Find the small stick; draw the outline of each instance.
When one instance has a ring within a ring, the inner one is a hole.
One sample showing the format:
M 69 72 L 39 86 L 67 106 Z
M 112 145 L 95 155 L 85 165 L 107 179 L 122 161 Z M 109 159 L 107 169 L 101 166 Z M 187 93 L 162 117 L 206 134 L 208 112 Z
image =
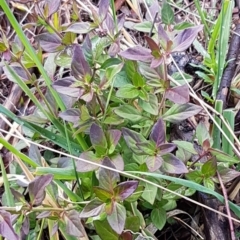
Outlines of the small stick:
M 228 217 L 229 224 L 231 236 L 231 240 L 236 240 L 235 234 L 234 231 L 233 223 L 231 219 L 231 213 L 229 207 L 228 198 L 227 194 L 226 189 L 223 183 L 220 175 L 218 171 L 217 170 L 217 175 L 219 180 L 220 186 L 221 184 L 222 191 L 225 201 L 225 205 Z

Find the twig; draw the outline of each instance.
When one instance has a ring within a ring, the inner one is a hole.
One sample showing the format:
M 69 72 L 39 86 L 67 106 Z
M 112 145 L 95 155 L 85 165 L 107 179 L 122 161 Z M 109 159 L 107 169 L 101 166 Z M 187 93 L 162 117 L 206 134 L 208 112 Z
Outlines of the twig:
M 223 73 L 219 89 L 217 95 L 217 99 L 223 101 L 223 108 L 225 109 L 227 105 L 227 97 L 229 93 L 229 88 L 230 88 L 236 66 L 237 58 L 239 54 L 240 44 L 240 36 L 235 34 L 233 34 L 229 48 L 227 57 L 226 62 L 227 60 L 228 64 Z M 240 22 L 238 22 L 235 32 L 240 33 Z
M 228 217 L 229 224 L 231 236 L 231 240 L 236 240 L 235 234 L 234 231 L 233 223 L 231 217 L 231 213 L 229 207 L 228 198 L 226 190 L 221 178 L 221 177 L 218 171 L 217 170 L 217 175 L 219 180 L 220 186 L 221 184 L 222 191 L 225 201 L 225 205 Z

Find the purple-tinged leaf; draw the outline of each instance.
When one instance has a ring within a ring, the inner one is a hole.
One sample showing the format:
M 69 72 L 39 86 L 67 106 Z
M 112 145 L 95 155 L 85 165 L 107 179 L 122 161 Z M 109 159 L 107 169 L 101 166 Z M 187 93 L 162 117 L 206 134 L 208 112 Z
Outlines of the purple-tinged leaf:
M 126 199 L 128 197 L 132 195 L 138 186 L 138 181 L 132 180 L 131 181 L 123 182 L 119 184 L 114 188 L 114 192 L 115 198 L 117 201 L 122 201 Z
M 169 153 L 176 149 L 176 144 L 170 143 L 165 143 L 167 144 L 163 144 L 158 147 L 158 148 L 160 151 L 160 155 L 165 155 L 163 154 Z
M 108 146 L 108 150 L 109 154 L 112 154 L 114 151 L 118 143 L 121 136 L 121 131 L 119 130 L 108 130 L 106 134 L 107 138 Z
M 122 128 L 122 133 L 125 140 L 128 146 L 134 153 L 139 154 L 144 154 L 144 153 L 140 146 L 137 145 L 140 143 L 147 143 L 147 141 L 141 134 L 126 128 Z
M 51 237 L 54 236 L 54 233 L 55 235 L 58 230 L 59 229 L 58 222 L 55 222 L 52 228 L 50 235 Z
M 111 159 L 113 164 L 117 170 L 123 171 L 124 169 L 124 162 L 122 156 L 120 154 L 116 154 L 118 155 L 111 156 Z
M 74 123 L 78 122 L 80 118 L 80 110 L 75 108 L 71 108 L 73 109 L 67 109 L 66 111 L 59 113 L 59 117 L 60 117 L 64 120 L 69 122 Z
M 100 187 L 101 187 L 106 190 L 113 193 L 113 190 L 117 184 L 117 183 L 120 179 L 119 174 L 116 172 L 109 169 L 106 169 L 101 167 L 99 171 L 99 181 Z M 102 164 L 104 166 L 106 166 L 110 168 L 115 169 L 115 167 L 109 158 L 106 157 L 103 161 Z
M 189 103 L 185 103 L 187 104 L 176 104 L 171 107 L 163 116 L 163 119 L 172 123 L 178 123 L 182 121 L 199 113 L 202 109 L 200 106 Z
M 113 195 L 112 193 L 104 189 L 103 189 L 100 187 L 95 186 L 94 188 L 93 186 L 93 192 L 95 193 L 96 197 L 100 199 L 102 202 L 106 202 L 110 200 L 108 199 L 111 199 Z
M 103 25 L 104 27 L 104 28 L 108 29 L 108 31 L 113 37 L 114 35 L 114 33 L 115 25 L 112 17 L 109 13 L 108 15 L 107 13 L 106 18 Z
M 20 240 L 20 237 L 15 233 L 12 222 L 11 221 L 11 214 L 8 212 L 4 210 L 0 210 L 0 235 L 6 238 L 7 239 L 16 240 Z
M 82 49 L 84 53 L 84 54 L 86 57 L 87 58 L 92 55 L 92 44 L 90 39 L 89 34 L 87 34 L 84 40 L 82 45 Z
M 48 10 L 48 17 L 49 17 L 56 12 L 57 12 L 60 7 L 61 3 L 61 0 L 53 0 L 55 1 L 51 0 L 46 0 L 45 3 L 45 8 L 49 9 Z
M 165 154 L 167 155 L 162 156 L 163 160 L 164 160 L 162 165 L 161 168 L 162 171 L 172 174 L 180 174 L 187 173 L 188 171 L 188 170 L 183 162 L 172 154 L 171 153 Z
M 109 224 L 116 233 L 121 234 L 124 228 L 125 223 L 126 219 L 126 210 L 124 206 L 116 202 L 114 204 L 114 208 L 112 214 L 107 216 L 107 219 Z
M 97 198 L 94 199 L 83 208 L 82 212 L 81 212 L 79 217 L 82 218 L 87 218 L 96 216 L 100 214 L 103 210 L 105 206 L 105 203 L 104 203 Z
M 43 33 L 38 35 L 34 38 L 39 42 L 42 49 L 47 52 L 55 52 L 60 50 L 61 43 L 61 39 L 57 34 Z
M 154 125 L 151 132 L 150 137 L 150 139 L 154 141 L 156 143 L 156 147 L 159 147 L 160 145 L 165 143 L 166 136 L 165 131 L 165 125 L 162 119 L 160 118 Z
M 81 161 L 80 160 L 76 162 L 76 168 L 78 172 L 86 172 L 93 171 L 99 168 L 95 165 L 90 162 L 101 164 L 101 158 L 96 157 L 94 153 L 90 151 L 86 152 L 84 152 L 80 154 L 80 158 L 85 159 L 83 160 L 88 160 L 90 163 L 85 162 Z
M 75 45 L 74 48 L 73 53 L 73 57 L 71 65 L 71 70 L 72 74 L 76 79 L 80 80 L 87 75 L 91 75 L 91 70 L 89 65 L 87 61 L 86 60 L 80 45 Z
M 166 49 L 167 51 L 167 44 L 170 40 L 166 32 L 162 26 L 162 25 L 160 22 L 158 25 L 158 37 L 161 44 L 165 51 Z
M 185 84 L 181 86 L 177 86 L 172 88 L 167 89 L 165 97 L 171 101 L 177 104 L 183 104 L 188 103 L 190 98 L 189 95 L 189 89 L 187 85 L 188 84 Z
M 100 0 L 99 5 L 99 10 L 98 12 L 100 17 L 102 21 L 106 18 L 108 12 L 109 6 L 109 0 Z
M 124 58 L 131 60 L 140 61 L 145 61 L 149 62 L 153 57 L 150 50 L 141 46 L 134 46 L 136 47 L 128 48 L 128 49 L 118 54 Z
M 115 57 L 120 51 L 120 44 L 118 40 L 117 40 L 113 43 L 112 43 L 108 51 L 109 56 L 111 57 Z
M 59 93 L 61 93 L 72 97 L 77 98 L 82 95 L 83 91 L 82 89 L 78 88 L 71 87 L 72 84 L 76 82 L 73 78 L 69 77 L 55 81 L 52 85 L 52 87 Z
M 82 94 L 80 98 L 86 102 L 90 102 L 92 100 L 93 96 L 93 92 L 92 88 L 88 91 L 90 92 L 87 92 L 83 94 Z
M 200 26 L 191 27 L 193 28 L 188 28 L 179 33 L 174 39 L 173 42 L 173 44 L 171 52 L 182 52 L 186 50 L 192 43 L 195 39 L 200 31 L 203 29 L 203 25 L 198 25 Z
M 30 80 L 28 75 L 27 75 L 25 70 L 20 66 L 16 65 L 11 65 L 11 69 L 24 81 Z M 4 73 L 8 79 L 9 80 L 13 82 L 16 82 L 15 78 L 11 73 L 6 66 L 3 67 Z
M 85 236 L 84 232 L 85 232 L 84 228 L 81 222 L 80 215 L 76 210 L 72 210 L 72 211 L 67 212 L 64 214 L 64 218 L 66 225 L 66 230 L 67 234 L 71 235 L 72 236 L 79 237 L 83 237 Z
M 125 15 L 123 12 L 121 15 L 120 13 L 117 17 L 118 27 L 118 31 L 119 31 L 123 28 L 125 20 Z
M 163 63 L 164 58 L 162 57 L 158 58 L 154 58 L 152 59 L 150 67 L 152 68 L 156 68 Z
M 74 23 L 68 27 L 65 31 L 66 32 L 70 32 L 80 34 L 85 34 L 89 32 L 93 29 L 90 24 L 89 22 L 78 22 Z
M 107 145 L 107 141 L 103 130 L 100 126 L 95 123 L 93 123 L 90 128 L 90 136 L 91 142 L 94 148 L 98 151 L 99 151 L 104 154 L 105 153 L 108 146 Z
M 150 172 L 153 172 L 157 170 L 162 166 L 163 160 L 161 156 L 159 155 L 155 155 L 153 156 L 147 156 L 146 160 L 146 164 Z
M 240 172 L 237 171 L 233 169 L 223 168 L 221 169 L 218 170 L 218 171 L 221 177 L 221 181 L 222 179 L 223 183 L 227 183 L 231 181 L 239 176 L 240 176 Z
M 25 216 L 23 223 L 22 221 L 21 232 L 21 237 L 23 237 L 23 238 L 27 236 L 29 234 L 30 226 L 29 217 L 27 216 Z
M 51 211 L 45 211 L 41 212 L 41 213 L 37 215 L 37 219 L 40 219 L 49 217 L 51 215 Z
M 29 191 L 30 200 L 32 205 L 36 206 L 41 205 L 41 204 L 45 197 L 45 189 L 51 182 L 53 178 L 54 177 L 50 174 L 45 175 L 41 176 L 35 178 L 32 182 L 30 182 L 28 187 Z
M 10 190 L 15 199 L 19 202 L 24 203 L 22 204 L 27 205 L 27 203 L 25 199 L 24 195 L 12 188 L 10 188 Z
M 149 11 L 146 12 L 146 20 L 151 21 L 155 18 L 156 18 L 156 22 L 159 22 L 160 8 L 159 4 L 157 0 L 151 1 L 152 4 L 151 5 L 149 8 Z M 157 13 L 157 18 L 156 16 Z

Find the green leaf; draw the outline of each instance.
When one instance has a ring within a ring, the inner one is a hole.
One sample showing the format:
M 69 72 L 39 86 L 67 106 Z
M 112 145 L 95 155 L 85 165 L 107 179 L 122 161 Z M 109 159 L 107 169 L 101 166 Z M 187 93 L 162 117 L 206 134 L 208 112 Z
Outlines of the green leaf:
M 183 149 L 193 154 L 197 154 L 196 150 L 194 148 L 193 144 L 189 142 L 185 141 L 181 141 L 175 140 L 172 142 L 178 146 L 178 147 Z
M 215 157 L 212 158 L 203 164 L 202 169 L 201 167 L 201 171 L 205 178 L 207 178 L 215 176 L 217 169 L 217 162 Z
M 165 1 L 164 0 L 163 6 L 161 11 L 161 15 L 162 21 L 164 24 L 169 25 L 173 24 L 174 20 L 174 13 L 170 5 Z
M 108 220 L 104 220 L 102 221 L 94 221 L 94 225 L 97 233 L 100 237 L 101 239 L 108 240 L 119 240 L 119 237 L 117 233 L 112 229 L 107 221 Z
M 190 172 L 185 174 L 186 178 L 192 181 L 196 182 L 200 184 L 202 181 L 204 176 L 202 175 L 201 171 L 197 170 L 193 171 Z
M 154 225 L 160 230 L 165 226 L 167 217 L 166 212 L 167 211 L 162 208 L 160 208 L 156 209 L 156 208 L 152 210 L 151 215 L 151 219 Z
M 152 22 L 148 21 L 143 21 L 145 22 L 138 23 L 134 25 L 134 29 L 138 31 L 143 32 L 149 33 L 152 28 Z
M 141 112 L 140 112 L 133 107 L 129 105 L 122 105 L 122 106 L 115 108 L 114 111 L 117 115 L 125 119 L 127 119 L 133 122 L 137 122 L 141 120 L 142 120 L 146 119 L 141 115 Z
M 155 186 L 151 184 L 147 183 L 145 183 L 145 188 L 142 194 L 142 198 L 148 202 L 153 205 L 155 201 L 156 196 L 158 188 Z M 151 181 L 155 183 L 159 183 L 156 180 L 151 178 Z
M 215 185 L 212 179 L 210 178 L 204 178 L 203 181 L 204 186 L 212 190 L 216 189 L 215 188 Z
M 134 86 L 130 84 L 128 84 L 122 87 L 116 92 L 116 96 L 119 97 L 128 99 L 132 99 L 136 98 L 139 94 L 139 90 Z
M 138 232 L 140 228 L 140 220 L 138 216 L 129 216 L 131 217 L 127 217 L 125 224 L 125 228 L 126 230 L 130 230 L 134 232 Z
M 141 99 L 139 99 L 139 106 L 142 107 L 143 110 L 151 114 L 156 116 L 157 114 L 158 116 L 158 100 L 156 96 L 156 95 L 150 93 L 148 96 L 149 97 L 149 101 L 144 101 Z

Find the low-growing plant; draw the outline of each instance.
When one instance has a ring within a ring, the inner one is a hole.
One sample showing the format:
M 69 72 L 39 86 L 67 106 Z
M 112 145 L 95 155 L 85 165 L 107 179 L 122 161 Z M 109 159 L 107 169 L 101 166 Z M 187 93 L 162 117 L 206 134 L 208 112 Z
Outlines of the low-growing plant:
M 31 139 L 44 144 L 51 143 L 62 152 L 63 156 L 47 150 L 42 154 L 37 147 L 30 146 L 28 156 L 18 151 L 16 146 L 12 146 L 1 138 L 0 142 L 19 159 L 15 166 L 15 172 L 18 182 L 4 174 L 5 191 L 0 209 L 1 223 L 0 234 L 9 239 L 41 239 L 47 228 L 49 232 L 49 239 L 59 239 L 59 234 L 66 239 L 132 239 L 139 233 L 144 236 L 155 237 L 145 226 L 151 221 L 159 231 L 165 226 L 168 218 L 168 212 L 176 208 L 179 196 L 192 196 L 197 190 L 212 194 L 222 201 L 222 196 L 214 192 L 214 184 L 219 182 L 215 175 L 218 170 L 225 183 L 240 175 L 230 167 L 239 161 L 229 149 L 227 153 L 214 148 L 214 142 L 207 128 L 200 120 L 197 124 L 196 135 L 188 142 L 177 139 L 171 140 L 168 135 L 173 126 L 202 112 L 202 107 L 197 104 L 190 103 L 189 86 L 180 79 L 181 85 L 177 86 L 170 82 L 167 69 L 167 64 L 171 54 L 187 50 L 204 27 L 184 24 L 175 24 L 171 7 L 165 2 L 159 16 L 153 11 L 156 1 L 149 8 L 153 36 L 144 36 L 148 47 L 139 45 L 130 47 L 124 44 L 122 33 L 125 20 L 124 14 L 110 13 L 110 0 L 101 0 L 98 8 L 90 4 L 90 21 L 79 21 L 76 4 L 72 2 L 72 24 L 60 24 L 59 1 L 47 1 L 43 4 L 36 3 L 34 16 L 44 31 L 35 37 L 36 54 L 4 0 L 0 4 L 17 33 L 15 44 L 11 47 L 3 41 L 4 70 L 9 79 L 17 83 L 36 106 L 34 113 L 23 117 L 18 117 L 0 105 L 0 112 L 25 127 L 25 134 Z M 240 217 L 240 208 L 231 202 L 230 208 Z M 84 36 L 84 40 L 78 44 L 78 36 Z M 137 29 L 145 25 L 136 24 Z M 27 178 L 19 178 L 24 173 Z M 155 20 L 162 17 L 162 22 Z M 181 179 L 184 175 L 187 180 Z M 193 156 L 197 159 L 194 163 Z M 3 163 L 1 168 L 4 173 Z

